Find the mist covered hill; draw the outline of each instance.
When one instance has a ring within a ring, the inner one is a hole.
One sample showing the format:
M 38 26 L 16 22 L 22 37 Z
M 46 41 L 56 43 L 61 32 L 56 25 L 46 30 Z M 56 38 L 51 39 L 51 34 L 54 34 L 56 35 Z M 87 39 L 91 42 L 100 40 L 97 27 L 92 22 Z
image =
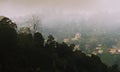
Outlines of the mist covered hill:
M 85 13 L 74 14 L 72 13 L 67 14 L 59 13 L 59 12 L 54 14 L 54 13 L 51 12 L 51 13 L 38 14 L 28 15 L 24 17 L 13 18 L 13 19 L 18 25 L 18 27 L 24 27 L 22 26 L 32 27 L 34 24 L 35 22 L 37 25 L 37 31 L 45 33 L 44 35 L 47 36 L 46 34 L 52 34 L 57 37 L 60 38 L 68 37 L 72 37 L 75 33 L 79 32 L 80 33 L 84 36 L 84 34 L 87 35 L 96 35 L 109 34 L 107 33 L 112 34 L 110 33 L 114 34 L 115 33 L 119 35 L 120 23 L 119 25 L 120 21 L 119 20 L 120 16 L 115 14 L 108 13 L 106 12 L 107 13 L 104 12 L 100 14 L 100 13 L 89 14 Z

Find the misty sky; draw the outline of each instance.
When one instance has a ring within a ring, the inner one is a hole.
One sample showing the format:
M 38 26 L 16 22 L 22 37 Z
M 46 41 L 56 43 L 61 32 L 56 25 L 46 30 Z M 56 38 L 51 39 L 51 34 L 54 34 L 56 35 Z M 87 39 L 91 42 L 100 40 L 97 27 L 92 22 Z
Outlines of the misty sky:
M 102 13 L 100 12 L 105 13 L 103 12 L 112 13 L 119 13 L 120 11 L 120 0 L 0 0 L 0 15 L 4 15 L 10 17 L 18 16 L 22 16 L 27 15 L 33 13 L 41 13 L 46 14 L 44 13 L 49 14 L 47 13 L 56 14 L 70 14 L 75 15 L 73 14 L 77 15 L 82 13 L 83 15 L 84 13 L 88 15 L 96 13 Z

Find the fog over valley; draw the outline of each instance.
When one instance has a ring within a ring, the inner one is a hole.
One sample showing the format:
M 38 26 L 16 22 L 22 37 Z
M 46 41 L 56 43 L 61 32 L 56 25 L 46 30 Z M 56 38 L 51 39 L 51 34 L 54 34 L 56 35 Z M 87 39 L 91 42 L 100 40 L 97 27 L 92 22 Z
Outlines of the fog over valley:
M 119 0 L 112 1 L 114 0 L 90 0 L 92 1 L 86 0 L 52 0 L 23 0 L 0 0 L 0 15 L 5 16 L 6 16 L 13 19 L 14 21 L 19 22 L 24 22 L 26 20 L 27 16 L 30 17 L 28 16 L 36 15 L 40 17 L 40 21 L 42 22 L 43 26 L 51 27 L 57 24 L 61 25 L 64 24 L 73 24 L 71 25 L 80 24 L 99 24 L 105 26 L 103 27 L 114 26 L 112 27 L 119 25 L 120 21 L 119 22 L 120 14 L 119 4 L 120 2 Z M 22 19 L 23 18 L 25 19 Z
M 48 29 L 49 32 L 49 29 L 55 31 L 59 33 L 66 32 L 72 32 L 70 31 L 76 32 L 91 31 L 89 30 L 93 31 L 97 31 L 95 32 L 100 31 L 105 32 L 105 31 L 109 32 L 114 31 L 119 31 L 120 27 L 120 23 L 119 18 L 120 20 L 120 15 L 115 14 L 117 13 L 100 12 L 73 12 L 75 11 L 71 12 L 66 12 L 56 11 L 56 12 L 53 10 L 49 12 L 39 13 L 34 14 L 23 16 L 25 17 L 16 17 L 12 18 L 14 22 L 15 21 L 17 23 L 18 27 L 27 26 L 28 26 L 28 27 L 33 25 L 34 24 L 33 22 L 39 20 L 38 24 L 37 25 L 38 31 L 45 31 L 43 30 Z M 33 20 L 34 17 L 34 21 Z M 52 33 L 51 31 L 50 33 Z
M 0 59 L 1 57 L 0 64 L 0 72 L 35 72 L 120 72 L 120 7 L 120 0 L 0 0 Z

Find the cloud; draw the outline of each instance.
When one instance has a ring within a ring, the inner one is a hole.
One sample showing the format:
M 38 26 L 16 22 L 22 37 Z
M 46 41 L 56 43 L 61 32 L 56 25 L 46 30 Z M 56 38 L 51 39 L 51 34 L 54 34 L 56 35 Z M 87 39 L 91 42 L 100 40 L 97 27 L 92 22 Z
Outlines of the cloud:
M 39 13 L 43 12 L 44 13 L 53 13 L 53 14 L 57 12 L 58 13 L 69 13 L 67 14 L 72 13 L 78 13 L 79 15 L 79 12 L 85 12 L 85 13 L 87 12 L 88 14 L 92 12 L 119 12 L 120 10 L 119 8 L 120 6 L 119 4 L 120 2 L 119 0 L 113 0 L 115 1 L 111 0 L 0 0 L 0 15 L 15 16 L 23 16 L 29 14 L 38 12 L 37 13 L 41 12 Z

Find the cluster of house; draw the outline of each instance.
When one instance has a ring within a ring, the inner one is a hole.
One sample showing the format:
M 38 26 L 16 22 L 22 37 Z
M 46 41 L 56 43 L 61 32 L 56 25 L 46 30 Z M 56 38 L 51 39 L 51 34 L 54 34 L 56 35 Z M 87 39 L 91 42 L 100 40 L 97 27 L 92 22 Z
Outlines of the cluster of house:
M 97 46 L 91 53 L 95 55 L 100 54 L 104 53 L 102 52 L 107 52 L 111 54 L 120 54 L 120 49 L 116 47 L 109 48 L 105 49 L 102 48 L 102 44 L 98 44 L 98 48 Z M 74 49 L 73 50 L 73 51 L 80 50 L 79 41 L 80 37 L 81 39 L 81 34 L 80 33 L 76 33 L 73 38 L 69 39 L 70 38 L 64 38 L 63 42 L 67 43 L 69 46 L 69 43 L 74 43 L 75 45 Z M 86 46 L 86 48 L 87 48 L 87 47 Z
M 75 44 L 75 46 L 73 50 L 73 51 L 80 50 L 79 41 L 80 37 L 81 39 L 81 34 L 80 33 L 76 33 L 73 37 L 74 38 L 68 39 L 70 38 L 64 38 L 63 42 L 69 45 L 70 44 Z
M 92 53 L 92 54 L 97 55 L 98 54 L 102 54 L 103 52 L 107 52 L 111 54 L 120 54 L 120 49 L 115 47 L 116 48 L 110 48 L 106 50 L 105 50 L 100 47 L 96 47 L 96 48 Z

